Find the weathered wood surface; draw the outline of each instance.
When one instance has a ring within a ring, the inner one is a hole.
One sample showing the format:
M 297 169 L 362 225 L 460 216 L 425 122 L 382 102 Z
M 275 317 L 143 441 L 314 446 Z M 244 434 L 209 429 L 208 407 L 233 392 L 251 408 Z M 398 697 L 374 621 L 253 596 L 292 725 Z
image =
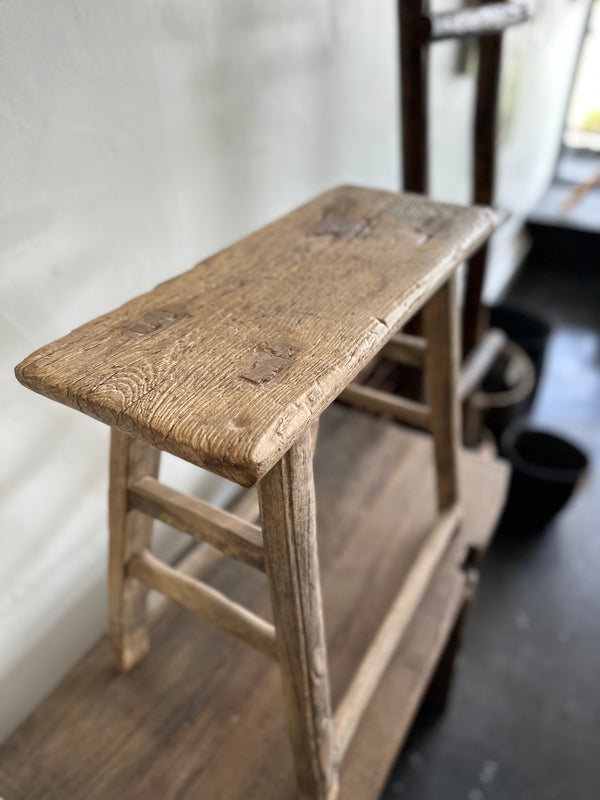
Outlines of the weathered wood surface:
M 423 312 L 423 330 L 428 342 L 425 372 L 430 413 L 430 431 L 434 440 L 436 465 L 438 502 L 440 509 L 446 509 L 458 503 L 458 455 L 461 438 L 460 409 L 458 394 L 458 376 L 460 353 L 460 340 L 458 296 L 458 277 L 455 273 L 436 293 L 425 306 Z
M 398 645 L 420 605 L 443 558 L 447 551 L 460 523 L 460 510 L 456 507 L 444 512 L 426 535 L 413 563 L 407 573 L 400 589 L 384 619 L 378 628 L 369 647 L 354 676 L 347 691 L 335 712 L 334 721 L 334 750 L 336 764 L 342 760 L 364 712 L 388 666 Z
M 478 248 L 494 229 L 496 217 L 490 209 L 449 206 L 425 198 L 345 186 L 331 191 L 195 267 L 34 353 L 16 368 L 17 377 L 26 386 L 185 459 L 247 486 L 260 479 L 425 299 L 431 295 L 456 266 Z
M 509 27 L 523 23 L 530 18 L 530 12 L 528 7 L 525 3 L 511 2 L 487 3 L 475 8 L 465 8 L 433 15 L 430 19 L 430 30 L 429 37 L 432 41 L 436 41 L 450 38 L 462 38 L 470 36 L 481 37 L 494 34 L 500 34 Z
M 330 687 L 319 569 L 313 472 L 312 431 L 307 431 L 259 483 L 258 490 L 264 541 L 265 561 L 275 622 L 286 712 L 301 797 L 313 800 L 333 800 L 337 796 L 338 780 L 332 761 L 332 732 Z
M 213 625 L 242 640 L 274 660 L 277 659 L 275 632 L 273 625 L 257 616 L 212 587 L 163 563 L 147 550 L 132 558 L 128 566 L 128 574 L 136 578 L 147 586 L 163 594 Z
M 153 520 L 129 506 L 129 487 L 143 476 L 158 476 L 160 453 L 145 443 L 113 429 L 111 433 L 110 460 L 109 515 L 108 615 L 109 629 L 112 649 L 112 659 L 116 668 L 125 671 L 129 669 L 145 655 L 149 647 L 149 636 L 146 622 L 147 606 L 147 589 L 133 578 L 127 576 L 127 561 L 151 545 Z
M 250 523 L 200 500 L 189 496 L 161 483 L 148 475 L 131 484 L 129 491 L 130 507 L 140 511 L 194 537 L 199 541 L 208 543 L 225 554 L 234 557 L 259 569 L 264 570 L 264 560 L 261 529 L 257 525 Z
M 258 653 L 168 602 L 152 626 L 152 650 L 129 674 L 116 675 L 110 667 L 107 642 L 102 640 L 0 749 L 0 785 L 7 800 L 100 800 L 121 797 L 131 800 L 174 800 L 178 798 L 289 800 L 295 796 L 295 774 L 285 725 L 279 668 Z M 323 416 L 315 465 L 323 596 L 334 705 L 340 700 L 436 514 L 431 441 L 424 435 L 406 431 L 350 409 L 334 406 Z M 508 470 L 473 454 L 463 454 L 461 462 L 465 516 L 455 547 L 445 561 L 361 721 L 341 770 L 341 800 L 376 800 L 420 702 L 461 607 L 465 584 L 464 574 L 455 568 L 469 542 L 484 546 L 501 505 Z M 247 566 L 221 557 L 211 566 L 201 559 L 210 585 L 268 618 L 269 604 L 266 576 Z

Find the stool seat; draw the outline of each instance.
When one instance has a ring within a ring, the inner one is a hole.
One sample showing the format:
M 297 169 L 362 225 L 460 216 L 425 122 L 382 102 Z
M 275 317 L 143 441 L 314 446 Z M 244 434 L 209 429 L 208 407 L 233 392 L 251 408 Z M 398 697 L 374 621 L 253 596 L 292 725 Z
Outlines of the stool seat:
M 26 386 L 150 444 L 248 487 L 261 479 L 402 324 L 447 280 L 452 271 L 484 242 L 498 222 L 493 210 L 480 207 L 467 208 L 437 203 L 423 197 L 354 187 L 341 187 L 328 192 L 185 272 L 33 353 L 16 368 L 17 378 Z

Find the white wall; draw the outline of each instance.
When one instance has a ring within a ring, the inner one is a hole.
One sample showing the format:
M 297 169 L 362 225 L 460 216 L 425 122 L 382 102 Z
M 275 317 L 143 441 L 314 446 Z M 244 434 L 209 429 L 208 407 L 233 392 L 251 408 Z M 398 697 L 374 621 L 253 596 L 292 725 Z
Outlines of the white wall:
M 7 736 L 103 631 L 105 603 L 107 428 L 21 388 L 12 375 L 12 367 L 29 352 L 183 269 L 327 187 L 343 181 L 393 188 L 397 187 L 395 3 L 364 0 L 158 0 L 4 0 L 0 5 L 0 263 L 1 455 L 2 502 L 0 528 L 0 737 Z M 463 118 L 470 79 L 447 75 L 441 50 L 434 98 L 444 126 L 436 133 L 436 194 L 460 199 Z M 536 154 L 530 116 L 514 123 L 505 158 L 508 198 L 522 196 L 518 187 Z M 165 459 L 164 480 L 223 503 L 233 487 L 170 459 Z M 581 0 L 547 0 L 561 17 L 552 35 L 564 54 Z M 523 81 L 518 84 L 521 114 L 533 101 L 526 93 L 546 80 L 531 77 L 539 51 L 521 58 Z M 542 57 L 555 83 L 563 75 L 552 54 Z M 162 536 L 162 551 L 167 555 L 180 543 Z M 544 121 L 544 137 L 550 142 L 555 129 Z M 539 175 L 529 188 L 531 196 L 542 187 Z M 536 114 L 544 111 L 544 98 L 535 96 Z M 517 142 L 520 135 L 528 136 L 526 153 Z

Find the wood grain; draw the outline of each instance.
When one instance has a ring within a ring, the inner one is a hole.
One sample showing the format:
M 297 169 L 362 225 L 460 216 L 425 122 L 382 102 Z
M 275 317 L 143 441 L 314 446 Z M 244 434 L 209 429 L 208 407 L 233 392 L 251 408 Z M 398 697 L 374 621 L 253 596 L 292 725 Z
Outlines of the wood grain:
M 172 603 L 165 603 L 152 626 L 152 651 L 130 673 L 116 676 L 109 665 L 107 640 L 101 641 L 0 748 L 0 786 L 6 800 L 103 800 L 120 797 L 129 800 L 178 800 L 182 798 L 288 800 L 294 797 L 295 777 L 285 725 L 278 665 Z M 430 437 L 393 426 L 347 408 L 333 405 L 322 417 L 315 467 L 323 599 L 334 703 L 342 697 L 378 626 L 389 607 L 436 515 Z M 460 462 L 465 515 L 463 525 L 358 727 L 341 770 L 340 800 L 377 800 L 449 636 L 462 603 L 466 576 L 457 567 L 470 543 L 485 546 L 502 502 L 507 480 L 507 467 L 472 453 L 462 453 Z M 245 565 L 221 558 L 203 574 L 213 587 L 266 618 L 271 604 L 265 575 Z M 369 589 L 372 602 L 363 602 Z
M 244 485 L 252 485 L 268 471 L 402 324 L 439 286 L 457 266 L 483 243 L 496 225 L 492 210 L 438 204 L 425 198 L 343 186 L 329 192 L 195 267 L 34 353 L 15 369 L 21 383 L 151 444 Z
M 206 584 L 176 570 L 163 563 L 146 550 L 138 555 L 133 556 L 128 565 L 128 574 L 142 582 L 148 587 L 161 593 L 217 627 L 238 638 L 273 659 L 277 660 L 275 633 L 273 626 Z
M 147 593 L 145 587 L 133 578 L 126 577 L 127 563 L 133 557 L 151 546 L 153 519 L 129 508 L 129 487 L 144 476 L 158 476 L 160 453 L 143 442 L 135 440 L 114 428 L 111 433 L 109 496 L 109 563 L 108 572 L 109 634 L 111 642 L 113 664 L 118 670 L 127 671 L 145 655 L 149 647 L 149 638 L 146 620 Z
M 337 775 L 332 765 L 330 685 L 322 606 L 316 531 L 315 500 L 313 479 L 311 435 L 309 430 L 271 470 L 259 484 L 259 499 L 264 538 L 265 560 L 276 627 L 285 703 L 301 798 L 308 800 L 334 800 L 338 790 Z
M 335 712 L 334 721 L 334 759 L 337 764 L 342 760 L 362 716 L 401 640 L 418 608 L 447 549 L 458 528 L 460 517 L 460 510 L 456 507 L 443 512 L 425 539 L 399 591 L 358 668 L 347 691 Z
M 259 527 L 200 500 L 186 495 L 147 476 L 133 483 L 129 489 L 130 507 L 140 511 L 194 537 L 199 541 L 208 543 L 225 554 L 251 565 L 260 570 L 264 570 L 264 560 L 261 531 Z
M 423 317 L 424 334 L 428 342 L 425 373 L 430 410 L 430 429 L 435 446 L 438 503 L 441 510 L 454 506 L 458 501 L 458 455 L 461 438 L 460 409 L 458 394 L 458 379 L 460 352 L 460 335 L 458 309 L 457 275 L 455 273 L 424 306 Z

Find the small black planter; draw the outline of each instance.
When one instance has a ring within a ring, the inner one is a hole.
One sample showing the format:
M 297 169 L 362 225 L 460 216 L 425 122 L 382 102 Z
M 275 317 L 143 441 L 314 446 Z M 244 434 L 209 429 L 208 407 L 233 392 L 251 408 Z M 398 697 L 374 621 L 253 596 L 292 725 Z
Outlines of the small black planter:
M 566 504 L 586 470 L 589 462 L 585 453 L 573 444 L 549 432 L 524 427 L 522 423 L 517 422 L 506 429 L 501 440 L 501 453 L 511 464 L 513 469 L 502 523 L 511 525 L 520 530 L 538 531 L 554 517 Z
M 529 356 L 534 366 L 536 377 L 536 384 L 529 400 L 529 406 L 533 401 L 542 371 L 546 347 L 551 331 L 550 325 L 542 319 L 510 306 L 498 305 L 490 309 L 490 325 L 504 330 L 510 339 L 518 344 Z

